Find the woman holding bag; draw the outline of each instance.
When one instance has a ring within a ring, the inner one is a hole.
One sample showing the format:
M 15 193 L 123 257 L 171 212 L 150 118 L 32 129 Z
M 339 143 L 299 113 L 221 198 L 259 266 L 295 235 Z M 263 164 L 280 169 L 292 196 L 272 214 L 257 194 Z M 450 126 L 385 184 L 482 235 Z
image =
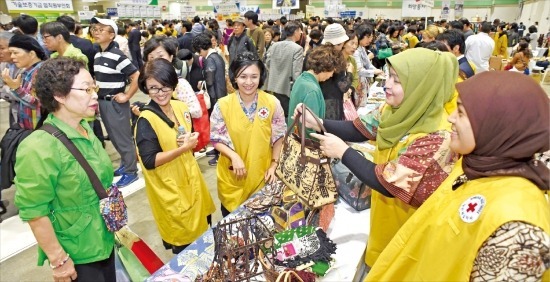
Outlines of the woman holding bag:
M 154 218 L 166 249 L 171 249 L 173 253 L 177 254 L 194 241 L 207 229 L 210 223 L 210 215 L 216 210 L 199 167 L 193 155 L 193 148 L 197 145 L 198 133 L 191 133 L 191 115 L 186 103 L 171 99 L 172 93 L 178 82 L 177 74 L 169 61 L 162 59 L 156 59 L 146 64 L 139 77 L 138 86 L 142 92 L 149 94 L 151 101 L 141 113 L 136 126 L 135 137 L 139 160 L 145 178 L 146 190 Z M 179 135 L 179 127 L 183 127 L 185 134 Z
M 457 59 L 450 54 L 417 48 L 395 55 L 387 60 L 390 67 L 390 75 L 386 83 L 386 103 L 376 110 L 353 121 L 340 121 L 322 120 L 327 132 L 323 135 L 314 133 L 310 136 L 320 139 L 321 149 L 327 157 L 340 158 L 356 177 L 372 188 L 371 226 L 365 262 L 371 267 L 385 247 L 397 231 L 448 175 L 457 157 L 449 150 L 450 134 L 444 104 L 451 99 L 458 70 Z M 374 163 L 368 160 L 356 151 L 350 148 L 340 137 L 353 142 L 376 140 L 376 150 L 374 154 Z M 320 132 L 319 127 L 311 115 L 306 113 L 306 126 Z M 301 113 L 301 108 L 297 107 L 295 114 Z M 432 79 L 436 75 L 441 78 L 436 81 Z
M 245 52 L 237 56 L 231 65 L 231 80 L 233 85 L 237 90 L 235 94 L 229 95 L 218 100 L 213 109 L 211 116 L 211 132 L 210 139 L 214 146 L 221 154 L 217 168 L 217 179 L 218 195 L 221 201 L 222 216 L 226 216 L 234 210 L 254 193 L 263 187 L 265 182 L 273 183 L 276 179 L 275 172 L 282 143 L 282 138 L 286 131 L 284 112 L 279 101 L 272 95 L 260 90 L 266 78 L 266 69 L 258 56 L 250 52 Z
M 108 230 L 99 210 L 99 199 L 85 171 L 65 145 L 45 130 L 36 130 L 19 145 L 15 167 L 16 176 L 15 181 L 16 188 L 15 203 L 19 209 L 19 215 L 21 219 L 28 222 L 38 243 L 38 265 L 42 265 L 47 258 L 52 269 L 54 281 L 69 281 L 77 279 L 81 281 L 115 281 L 114 244 L 114 234 Z M 97 175 L 103 187 L 110 187 L 113 179 L 113 171 L 111 160 L 85 119 L 94 116 L 98 107 L 97 96 L 97 87 L 83 62 L 64 57 L 45 61 L 36 74 L 34 87 L 43 107 L 50 112 L 44 123 L 51 125 L 62 131 L 81 153 Z
M 452 124 L 451 150 L 463 155 L 461 162 L 457 162 L 449 176 L 398 232 L 388 245 L 370 271 L 367 277 L 369 281 L 549 281 L 550 275 L 549 261 L 550 245 L 550 205 L 544 194 L 549 192 L 550 169 L 534 155 L 549 150 L 550 130 L 549 100 L 543 89 L 532 79 L 520 74 L 508 72 L 491 71 L 478 74 L 456 86 L 459 93 L 458 108 L 448 119 Z

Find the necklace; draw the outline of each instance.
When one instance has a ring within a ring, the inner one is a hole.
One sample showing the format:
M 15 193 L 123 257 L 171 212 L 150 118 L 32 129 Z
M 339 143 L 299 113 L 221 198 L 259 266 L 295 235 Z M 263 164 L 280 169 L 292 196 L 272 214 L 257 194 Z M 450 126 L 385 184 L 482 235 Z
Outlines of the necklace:
M 172 106 L 170 104 L 170 109 L 168 113 L 166 113 L 163 109 L 163 112 L 169 119 L 175 123 L 175 125 L 176 131 L 180 125 L 178 120 L 175 115 L 175 113 Z

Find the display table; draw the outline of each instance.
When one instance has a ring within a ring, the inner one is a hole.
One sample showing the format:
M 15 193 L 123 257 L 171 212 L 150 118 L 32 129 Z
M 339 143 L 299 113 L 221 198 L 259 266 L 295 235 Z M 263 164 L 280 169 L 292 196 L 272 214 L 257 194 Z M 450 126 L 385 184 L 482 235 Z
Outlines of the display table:
M 335 262 L 333 268 L 328 272 L 326 276 L 318 279 L 320 281 L 353 281 L 356 273 L 363 263 L 363 257 L 370 228 L 370 209 L 359 212 L 356 211 L 343 201 L 339 200 L 335 206 L 335 215 L 327 232 L 329 238 L 333 240 L 337 245 L 337 250 L 334 256 Z M 200 237 L 179 254 L 175 256 L 167 263 L 150 277 L 147 281 L 194 281 L 197 276 L 206 273 L 212 263 L 214 256 L 214 239 L 212 229 L 209 229 Z M 242 206 L 229 215 L 225 218 L 238 217 L 250 213 L 248 210 Z

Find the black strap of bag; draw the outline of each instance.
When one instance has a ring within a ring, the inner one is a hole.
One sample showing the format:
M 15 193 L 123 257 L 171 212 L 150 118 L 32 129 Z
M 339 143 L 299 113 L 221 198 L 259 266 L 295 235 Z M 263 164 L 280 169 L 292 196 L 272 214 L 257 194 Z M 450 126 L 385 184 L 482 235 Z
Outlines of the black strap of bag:
M 107 198 L 108 196 L 102 184 L 97 175 L 93 170 L 82 154 L 70 139 L 62 131 L 55 127 L 50 124 L 44 124 L 40 129 L 45 131 L 49 133 L 60 140 L 73 155 L 85 171 L 89 178 L 93 187 L 97 194 L 100 199 Z

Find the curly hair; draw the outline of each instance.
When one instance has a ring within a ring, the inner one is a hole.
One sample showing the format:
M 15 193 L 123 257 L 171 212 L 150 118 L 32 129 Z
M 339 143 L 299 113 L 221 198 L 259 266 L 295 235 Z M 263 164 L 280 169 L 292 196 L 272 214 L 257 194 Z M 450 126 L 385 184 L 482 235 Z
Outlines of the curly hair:
M 310 53 L 307 58 L 306 66 L 306 70 L 312 70 L 316 74 L 320 73 L 325 72 L 337 71 L 343 60 L 341 56 L 341 52 L 335 50 L 332 46 L 326 45 L 322 45 L 313 49 Z
M 162 58 L 158 58 L 151 61 L 145 65 L 140 73 L 138 80 L 138 86 L 140 90 L 144 93 L 148 94 L 148 90 L 146 84 L 147 79 L 152 78 L 159 82 L 163 87 L 170 87 L 173 89 L 175 89 L 178 83 L 178 77 L 174 68 L 170 62 Z
M 192 39 L 192 46 L 195 52 L 199 52 L 202 50 L 208 50 L 212 48 L 212 43 L 211 38 L 212 38 L 211 34 L 202 33 L 197 35 Z
M 76 75 L 82 70 L 86 69 L 85 63 L 82 61 L 67 57 L 60 57 L 58 58 L 46 60 L 40 67 L 34 79 L 33 86 L 34 90 L 42 105 L 48 112 L 54 112 L 59 109 L 59 103 L 54 98 L 55 96 L 60 97 L 66 97 L 70 92 Z

